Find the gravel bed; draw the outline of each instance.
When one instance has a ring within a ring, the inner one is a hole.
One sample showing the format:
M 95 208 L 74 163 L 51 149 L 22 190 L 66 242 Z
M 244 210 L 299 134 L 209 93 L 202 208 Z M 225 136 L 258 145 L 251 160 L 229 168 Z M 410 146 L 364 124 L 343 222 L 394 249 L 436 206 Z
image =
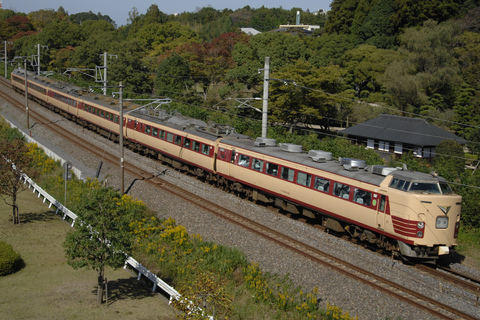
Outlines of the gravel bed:
M 316 286 L 319 290 L 320 306 L 325 307 L 327 302 L 338 306 L 361 319 L 438 319 L 432 315 L 318 264 L 285 249 L 187 203 L 167 193 L 157 191 L 144 182 L 125 174 L 125 190 L 131 195 L 142 200 L 162 218 L 172 217 L 180 224 L 185 226 L 189 232 L 202 235 L 203 239 L 238 248 L 246 254 L 249 260 L 259 263 L 262 270 L 281 275 L 289 274 L 294 283 L 303 287 L 305 292 Z M 167 169 L 162 178 L 180 185 L 189 191 L 222 204 L 230 210 L 238 212 L 267 226 L 325 251 L 351 263 L 366 268 L 371 271 L 424 294 L 428 293 L 431 297 L 465 311 L 480 318 L 480 308 L 475 306 L 476 297 L 445 283 L 441 283 L 437 280 L 417 270 L 316 229 L 301 222 L 286 217 L 266 208 L 217 189 L 154 161 L 125 150 L 125 162 L 134 162 L 148 172 L 157 173 Z M 95 172 L 101 160 L 76 148 L 50 132 L 40 125 L 36 125 L 31 131 L 33 137 L 70 156 L 68 160 L 83 164 L 86 171 Z M 58 125 L 75 134 L 81 135 L 103 147 L 109 152 L 118 153 L 118 145 L 63 119 Z M 107 184 L 118 188 L 119 183 L 118 167 L 104 163 L 101 176 Z M 9 118 L 24 124 L 25 115 L 8 107 L 5 103 L 0 102 L 0 112 Z M 53 114 L 31 102 L 30 108 L 48 115 L 53 121 L 62 120 L 60 116 Z M 467 269 L 470 273 L 480 277 L 478 270 Z M 466 269 L 463 265 L 456 267 Z

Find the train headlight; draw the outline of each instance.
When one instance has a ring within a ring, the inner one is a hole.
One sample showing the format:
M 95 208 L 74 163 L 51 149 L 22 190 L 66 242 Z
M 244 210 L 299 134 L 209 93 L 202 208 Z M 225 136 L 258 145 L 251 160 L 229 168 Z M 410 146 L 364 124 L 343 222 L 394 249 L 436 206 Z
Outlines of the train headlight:
M 417 237 L 419 237 L 419 238 L 423 237 L 423 232 L 419 231 L 417 233 Z
M 417 223 L 417 228 L 419 229 L 423 229 L 425 226 L 425 222 L 420 221 L 420 222 Z
M 439 229 L 447 229 L 448 227 L 449 218 L 446 216 L 438 216 L 436 219 L 436 228 Z

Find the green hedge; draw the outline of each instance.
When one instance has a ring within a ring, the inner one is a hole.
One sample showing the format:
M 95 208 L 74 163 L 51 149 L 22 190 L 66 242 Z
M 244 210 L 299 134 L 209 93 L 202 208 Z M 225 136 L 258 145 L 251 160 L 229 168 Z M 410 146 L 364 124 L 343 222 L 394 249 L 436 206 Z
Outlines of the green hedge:
M 4 276 L 13 273 L 17 271 L 21 268 L 22 264 L 22 260 L 19 254 L 15 252 L 12 246 L 6 242 L 0 241 L 0 276 Z

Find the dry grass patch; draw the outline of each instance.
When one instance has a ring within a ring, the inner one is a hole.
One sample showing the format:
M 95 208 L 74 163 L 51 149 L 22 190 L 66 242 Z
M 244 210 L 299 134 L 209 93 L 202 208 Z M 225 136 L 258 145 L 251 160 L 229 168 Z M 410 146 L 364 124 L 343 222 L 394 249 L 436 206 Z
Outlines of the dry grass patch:
M 152 293 L 151 288 L 139 283 L 134 275 L 123 269 L 114 270 L 106 269 L 106 276 L 109 282 L 109 298 L 108 305 L 96 306 L 96 271 L 75 270 L 67 264 L 62 244 L 70 225 L 57 216 L 31 192 L 25 191 L 19 195 L 21 225 L 13 226 L 11 208 L 0 201 L 0 239 L 12 245 L 21 256 L 26 266 L 18 272 L 0 278 L 0 319 L 144 319 L 175 320 L 175 311 L 165 298 Z

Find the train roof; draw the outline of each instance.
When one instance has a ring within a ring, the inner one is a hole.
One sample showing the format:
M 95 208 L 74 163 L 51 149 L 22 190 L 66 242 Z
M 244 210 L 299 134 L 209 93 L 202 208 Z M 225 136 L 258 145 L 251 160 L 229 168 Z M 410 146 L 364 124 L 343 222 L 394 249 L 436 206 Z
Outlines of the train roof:
M 237 139 L 222 139 L 221 142 L 237 147 L 245 149 L 296 163 L 307 167 L 311 167 L 349 178 L 375 185 L 379 185 L 385 178 L 385 176 L 380 175 L 369 172 L 362 169 L 358 170 L 346 170 L 343 165 L 342 166 L 338 160 L 331 160 L 323 162 L 315 162 L 307 153 L 301 152 L 292 152 L 286 151 L 280 146 L 256 146 L 253 140 Z
M 161 109 L 155 111 L 154 115 L 150 114 L 151 110 L 145 111 L 140 110 L 131 112 L 132 116 L 167 127 L 182 131 L 208 140 L 215 141 L 220 138 L 225 137 L 243 138 L 245 139 L 249 137 L 236 133 L 233 127 L 225 125 L 220 125 L 211 121 L 207 123 L 203 121 L 182 115 L 177 112 L 170 114 L 166 111 Z
M 384 179 L 389 175 L 412 181 L 445 181 L 445 179 L 429 174 L 382 166 L 366 166 L 363 160 L 341 158 L 328 160 L 321 162 L 315 161 L 312 155 L 316 152 L 324 153 L 326 152 L 313 150 L 308 153 L 303 152 L 300 146 L 286 144 L 277 146 L 276 142 L 268 146 L 245 139 L 222 139 L 221 142 L 240 148 L 270 156 L 321 170 L 352 179 L 379 186 Z

